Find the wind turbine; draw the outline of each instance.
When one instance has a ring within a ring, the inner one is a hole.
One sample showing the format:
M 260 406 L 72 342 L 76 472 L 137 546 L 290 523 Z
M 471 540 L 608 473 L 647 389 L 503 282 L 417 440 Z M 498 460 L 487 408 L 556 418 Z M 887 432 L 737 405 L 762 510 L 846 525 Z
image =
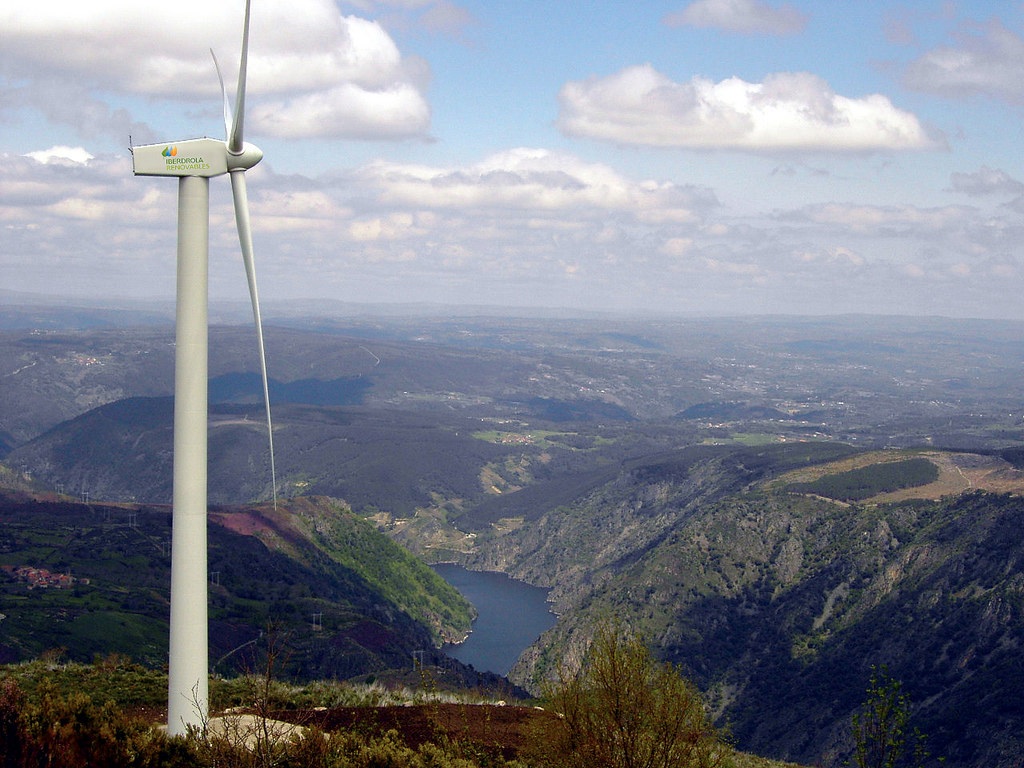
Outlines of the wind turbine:
M 240 65 L 234 111 L 230 107 L 218 65 L 217 69 L 224 97 L 225 141 L 203 138 L 132 147 L 134 175 L 178 177 L 176 347 L 175 351 L 171 592 L 169 652 L 168 731 L 173 735 L 185 734 L 190 728 L 203 729 L 208 718 L 207 473 L 209 178 L 230 173 L 236 222 L 256 327 L 269 441 L 274 501 L 276 508 L 276 479 L 266 362 L 254 264 L 252 238 L 244 173 L 263 158 L 261 150 L 243 141 L 244 109 L 250 11 L 250 0 L 246 0 Z

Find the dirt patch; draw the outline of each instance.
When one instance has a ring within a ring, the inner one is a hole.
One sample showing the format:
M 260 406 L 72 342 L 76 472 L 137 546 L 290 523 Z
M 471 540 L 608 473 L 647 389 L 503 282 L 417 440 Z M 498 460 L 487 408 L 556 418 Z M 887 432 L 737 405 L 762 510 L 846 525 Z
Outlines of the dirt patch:
M 234 512 L 228 513 L 210 512 L 209 517 L 211 521 L 225 528 L 241 535 L 250 536 L 255 536 L 260 533 L 270 535 L 276 535 L 277 531 L 263 518 L 254 513 Z
M 512 760 L 525 752 L 534 744 L 548 742 L 550 731 L 558 726 L 558 716 L 537 708 L 520 706 L 437 704 L 389 707 L 342 707 L 323 710 L 279 711 L 270 714 L 274 719 L 329 732 L 345 729 L 373 733 L 384 733 L 393 729 L 408 746 L 416 748 L 423 744 L 445 738 Z

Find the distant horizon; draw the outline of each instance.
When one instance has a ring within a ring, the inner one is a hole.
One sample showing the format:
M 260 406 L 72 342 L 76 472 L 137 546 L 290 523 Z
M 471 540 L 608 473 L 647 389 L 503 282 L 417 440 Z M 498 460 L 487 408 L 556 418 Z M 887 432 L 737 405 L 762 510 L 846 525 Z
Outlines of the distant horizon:
M 272 325 L 275 319 L 373 317 L 401 319 L 450 317 L 523 319 L 610 320 L 623 322 L 751 319 L 786 320 L 893 319 L 1024 324 L 1024 318 L 993 316 L 988 317 L 929 314 L 858 312 L 809 313 L 775 312 L 725 313 L 695 312 L 586 310 L 567 307 L 518 305 L 450 304 L 439 302 L 363 302 L 324 298 L 282 299 L 261 302 L 265 324 Z M 141 298 L 119 297 L 52 296 L 39 293 L 12 291 L 0 288 L 0 312 L 34 308 L 56 311 L 80 309 L 98 312 L 104 311 L 166 314 L 166 323 L 174 323 L 175 300 L 174 296 Z M 210 297 L 211 324 L 247 325 L 252 323 L 251 304 L 247 299 Z

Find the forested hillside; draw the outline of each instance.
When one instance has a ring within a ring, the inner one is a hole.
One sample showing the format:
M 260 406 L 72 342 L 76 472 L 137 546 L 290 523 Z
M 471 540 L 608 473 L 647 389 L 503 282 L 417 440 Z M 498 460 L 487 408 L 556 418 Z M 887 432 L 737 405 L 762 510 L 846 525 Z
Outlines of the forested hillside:
M 552 585 L 561 621 L 513 671 L 513 678 L 531 687 L 579 652 L 594 625 L 612 615 L 651 641 L 662 658 L 678 664 L 711 696 L 722 722 L 728 722 L 742 749 L 805 763 L 849 757 L 851 715 L 861 703 L 873 667 L 885 668 L 901 682 L 914 707 L 913 725 L 930 735 L 929 748 L 958 765 L 1010 765 L 1024 747 L 1017 735 L 1024 726 L 1024 707 L 1018 694 L 1024 683 L 1018 652 L 1024 640 L 1024 505 L 1018 496 L 975 491 L 936 500 L 854 504 L 793 492 L 794 484 L 771 481 L 797 464 L 842 456 L 842 446 L 791 446 L 721 452 L 685 449 L 674 457 L 628 467 L 573 503 L 536 511 L 533 521 L 484 540 L 471 561 Z M 913 461 L 894 463 L 878 475 L 887 483 L 901 465 L 906 472 L 899 484 L 923 485 L 933 476 Z
M 340 504 L 327 499 L 306 498 L 284 503 L 278 511 L 269 507 L 213 508 L 209 527 L 210 657 L 215 673 L 254 669 L 271 633 L 277 638 L 285 674 L 303 678 L 346 677 L 384 670 L 410 668 L 413 650 L 430 653 L 443 642 L 462 637 L 470 628 L 471 606 L 418 558 L 414 558 Z M 79 503 L 22 492 L 2 491 L 0 495 L 0 580 L 4 618 L 0 627 L 0 661 L 12 662 L 54 652 L 74 660 L 91 661 L 94 655 L 123 654 L 143 663 L 161 667 L 166 661 L 170 550 L 170 512 L 168 508 Z

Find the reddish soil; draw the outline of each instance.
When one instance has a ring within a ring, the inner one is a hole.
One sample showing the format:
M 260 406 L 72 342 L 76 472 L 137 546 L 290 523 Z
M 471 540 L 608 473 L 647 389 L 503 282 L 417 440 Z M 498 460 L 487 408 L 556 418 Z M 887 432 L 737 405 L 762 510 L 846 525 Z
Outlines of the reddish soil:
M 327 732 L 346 729 L 380 734 L 395 729 L 406 744 L 413 748 L 445 737 L 512 760 L 532 745 L 548 741 L 546 735 L 558 722 L 555 715 L 533 707 L 513 706 L 447 704 L 435 704 L 395 707 L 342 707 L 325 710 L 281 711 L 271 713 L 273 718 L 323 730 Z
M 210 520 L 238 534 L 249 536 L 254 536 L 259 533 L 266 534 L 278 534 L 277 530 L 255 512 L 235 512 L 227 513 L 210 511 L 209 516 Z

